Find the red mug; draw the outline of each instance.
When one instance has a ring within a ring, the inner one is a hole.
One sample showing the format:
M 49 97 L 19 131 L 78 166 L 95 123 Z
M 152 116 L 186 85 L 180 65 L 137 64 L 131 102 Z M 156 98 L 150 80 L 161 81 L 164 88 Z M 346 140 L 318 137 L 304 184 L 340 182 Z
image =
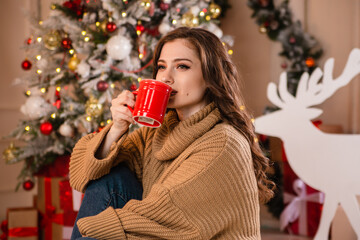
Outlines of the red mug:
M 155 80 L 151 79 L 145 79 L 139 82 L 141 83 L 137 91 L 132 92 L 136 97 L 135 105 L 133 109 L 129 107 L 133 114 L 133 118 L 138 124 L 150 127 L 160 127 L 164 119 L 168 103 L 172 90 L 170 86 L 160 81 Z

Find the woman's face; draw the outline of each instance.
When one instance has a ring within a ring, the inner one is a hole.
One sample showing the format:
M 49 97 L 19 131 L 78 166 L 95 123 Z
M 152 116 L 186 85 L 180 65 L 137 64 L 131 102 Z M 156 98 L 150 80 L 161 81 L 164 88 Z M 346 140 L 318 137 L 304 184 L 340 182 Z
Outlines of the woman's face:
M 177 39 L 167 43 L 163 47 L 158 62 L 158 71 L 155 79 L 161 81 L 169 85 L 173 88 L 173 92 L 169 100 L 168 108 L 175 108 L 181 121 L 182 121 L 198 111 L 207 104 L 204 98 L 206 88 L 206 84 L 202 72 L 200 60 L 195 50 L 193 49 L 188 41 L 184 39 Z

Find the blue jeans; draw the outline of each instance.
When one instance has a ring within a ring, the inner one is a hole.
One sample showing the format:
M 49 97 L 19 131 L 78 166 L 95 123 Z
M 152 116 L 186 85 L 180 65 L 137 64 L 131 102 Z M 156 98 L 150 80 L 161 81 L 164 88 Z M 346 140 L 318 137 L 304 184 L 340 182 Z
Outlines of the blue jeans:
M 76 219 L 71 238 L 71 240 L 81 239 L 82 240 L 88 239 L 89 240 L 95 238 L 82 237 L 78 229 L 77 224 L 78 219 L 89 216 L 93 216 L 98 214 L 110 206 L 114 208 L 121 208 L 131 199 L 136 199 L 141 200 L 143 191 L 141 185 L 136 178 L 134 173 L 123 163 L 122 163 L 110 170 L 110 173 L 96 180 L 90 181 L 88 185 L 78 214 Z

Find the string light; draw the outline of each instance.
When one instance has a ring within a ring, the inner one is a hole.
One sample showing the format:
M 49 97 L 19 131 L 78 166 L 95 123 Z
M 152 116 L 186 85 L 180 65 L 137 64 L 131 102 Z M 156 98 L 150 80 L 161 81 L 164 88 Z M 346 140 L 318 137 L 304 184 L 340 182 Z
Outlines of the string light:
M 86 31 L 82 31 L 81 33 L 84 37 L 87 33 Z
M 26 93 L 26 95 L 30 96 L 31 95 L 31 91 L 29 90 L 27 90 Z
M 259 141 L 257 137 L 255 137 L 254 140 L 255 144 L 256 143 Z
M 25 129 L 27 131 L 31 130 L 30 129 L 30 126 L 26 126 Z
M 173 25 L 176 25 L 177 24 L 177 20 L 173 19 L 172 22 Z
M 61 88 L 59 85 L 57 88 L 56 86 L 56 91 L 60 92 Z
M 51 7 L 52 10 L 55 10 L 56 9 L 56 5 L 52 4 Z
M 37 55 L 36 58 L 37 60 L 41 60 L 41 55 Z
M 100 26 L 100 22 L 96 22 L 95 24 L 98 28 Z
M 61 72 L 61 68 L 56 68 L 56 72 L 59 73 Z
M 107 124 L 109 124 L 113 121 L 110 119 L 109 119 L 107 120 Z
M 113 83 L 111 83 L 110 86 L 111 88 L 115 88 L 115 84 Z
M 89 38 L 88 36 L 84 38 L 84 41 L 87 42 L 91 39 Z
M 101 121 L 100 126 L 104 127 L 102 126 L 105 126 L 105 124 L 106 123 L 102 122 Z
M 245 106 L 243 105 L 241 105 L 240 108 L 240 110 L 243 110 L 241 111 L 245 110 Z
M 208 15 L 205 17 L 206 21 L 210 21 L 211 19 L 212 18 Z
M 39 90 L 43 93 L 45 93 L 46 92 L 46 88 L 42 88 Z
M 38 69 L 36 72 L 40 75 L 42 72 L 42 70 Z
M 145 54 L 140 53 L 139 55 L 139 59 L 143 59 L 144 55 Z
M 203 17 L 204 15 L 205 17 L 205 13 L 202 11 L 200 11 L 199 16 Z
M 51 114 L 51 118 L 55 119 L 56 117 L 56 113 L 52 113 L 54 114 Z
M 123 18 L 124 16 L 124 19 L 127 15 L 127 14 L 124 10 L 121 14 Z
M 136 80 L 139 82 L 143 79 L 140 77 Z
M 74 54 L 75 50 L 74 49 L 70 49 L 69 52 L 71 55 Z
M 39 42 L 39 44 L 42 40 L 42 38 L 41 37 L 37 37 L 37 42 Z
M 228 52 L 229 55 L 232 55 L 233 54 L 233 50 L 229 49 Z
M 39 23 L 39 25 L 42 25 L 43 23 L 44 22 L 40 20 Z
M 90 122 L 92 120 L 91 116 L 87 116 L 86 119 L 86 120 Z
M 251 118 L 251 122 L 254 123 L 255 121 L 255 119 L 253 118 Z

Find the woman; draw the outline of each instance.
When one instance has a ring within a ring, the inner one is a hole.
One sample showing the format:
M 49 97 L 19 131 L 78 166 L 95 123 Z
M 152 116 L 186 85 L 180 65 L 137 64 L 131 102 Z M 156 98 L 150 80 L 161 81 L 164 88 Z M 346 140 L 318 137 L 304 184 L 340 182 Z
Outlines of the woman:
M 202 29 L 178 28 L 168 34 L 160 40 L 154 54 L 154 78 L 170 85 L 175 93 L 170 98 L 168 105 L 169 111 L 161 127 L 157 129 L 144 127 L 128 134 L 129 125 L 133 122 L 132 115 L 126 106 L 134 106 L 134 95 L 126 90 L 112 101 L 111 109 L 113 122 L 99 133 L 86 136 L 79 141 L 73 151 L 70 166 L 70 181 L 73 188 L 86 193 L 77 220 L 77 224 L 74 228 L 73 239 L 81 236 L 102 239 L 260 239 L 259 201 L 267 201 L 273 193 L 269 186 L 273 183 L 266 179 L 265 172 L 268 166 L 268 160 L 263 156 L 256 139 L 251 120 L 243 106 L 238 84 L 239 78 L 236 70 L 220 40 L 214 34 Z

